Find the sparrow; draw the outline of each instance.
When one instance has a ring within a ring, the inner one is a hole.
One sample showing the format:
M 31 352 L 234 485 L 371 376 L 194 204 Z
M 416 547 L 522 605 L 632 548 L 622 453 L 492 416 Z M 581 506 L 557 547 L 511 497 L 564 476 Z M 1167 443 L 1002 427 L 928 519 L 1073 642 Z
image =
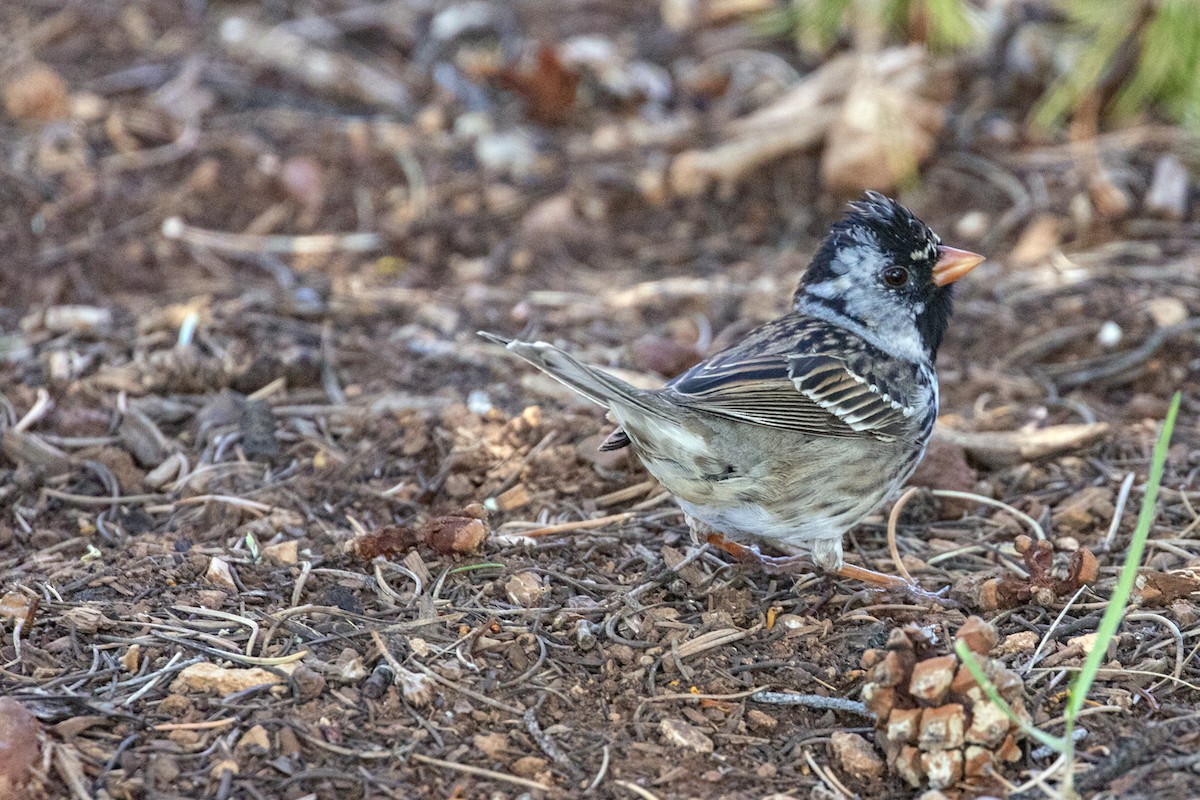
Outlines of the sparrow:
M 901 579 L 844 564 L 842 536 L 904 484 L 922 458 L 937 418 L 939 397 L 935 360 L 951 315 L 953 285 L 985 259 L 980 255 L 948 246 L 906 207 L 876 192 L 866 192 L 831 229 L 802 275 L 787 313 L 751 331 L 737 344 L 711 355 L 657 390 L 638 389 L 543 342 L 526 342 L 480 333 L 606 409 L 618 428 L 601 445 L 602 451 L 631 447 L 647 469 L 676 499 L 694 533 L 740 557 L 762 559 L 756 541 L 792 555 L 805 554 L 821 570 L 890 587 Z

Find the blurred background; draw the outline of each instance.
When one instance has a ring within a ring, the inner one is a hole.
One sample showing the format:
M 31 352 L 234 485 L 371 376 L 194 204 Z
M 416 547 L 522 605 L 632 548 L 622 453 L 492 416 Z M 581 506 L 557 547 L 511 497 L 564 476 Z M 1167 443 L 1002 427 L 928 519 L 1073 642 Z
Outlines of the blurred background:
M 1008 267 L 1036 264 L 1060 250 L 1123 240 L 1178 246 L 1190 236 L 1193 133 L 1200 122 L 1200 20 L 1187 0 L 1092 2 L 1072 0 L 666 0 L 660 3 L 580 2 L 187 2 L 6 3 L 0 72 L 3 88 L 0 256 L 7 304 L 89 302 L 128 296 L 187 297 L 190 292 L 302 279 L 322 298 L 352 277 L 368 285 L 463 290 L 536 278 L 541 289 L 578 289 L 598 273 L 619 270 L 596 285 L 673 275 L 732 275 L 740 262 L 803 255 L 848 198 L 867 188 L 898 193 L 954 243 L 982 250 Z M 319 245 L 261 237 L 334 235 Z
M 660 2 L 179 2 L 22 3 L 3 6 L 0 247 L 5 353 L 17 359 L 47 322 L 35 311 L 61 305 L 99 306 L 98 318 L 56 320 L 50 334 L 109 323 L 116 309 L 132 313 L 143 332 L 157 331 L 166 346 L 185 318 L 204 337 L 228 307 L 355 323 L 386 351 L 349 346 L 342 364 L 379 360 L 370 391 L 438 385 L 461 401 L 484 380 L 469 333 L 479 327 L 567 336 L 590 344 L 599 360 L 667 378 L 780 307 L 817 241 L 850 198 L 869 188 L 898 195 L 950 243 L 988 255 L 990 265 L 966 284 L 944 365 L 951 402 L 980 394 L 976 384 L 956 396 L 954 376 L 1020 361 L 1065 389 L 1093 379 L 1090 362 L 1133 342 L 1190 349 L 1169 366 L 1147 357 L 1113 367 L 1128 380 L 1154 368 L 1137 413 L 1154 411 L 1193 366 L 1195 336 L 1186 336 L 1199 297 L 1190 250 L 1198 230 L 1192 202 L 1200 107 L 1200 18 L 1187 0 L 1105 3 L 1071 0 L 664 0 Z M 211 369 L 221 385 L 247 386 L 282 369 L 301 382 L 316 380 L 321 342 L 299 343 L 296 326 L 267 354 L 238 339 L 200 353 L 237 353 Z M 55 357 L 56 379 L 74 380 L 113 354 L 68 348 Z
M 28 588 L 56 576 L 55 612 L 15 655 L 4 632 L 6 669 L 109 692 L 65 612 L 96 601 L 155 615 L 171 601 L 193 609 L 160 622 L 195 621 L 198 606 L 256 616 L 308 602 L 375 619 L 430 619 L 429 571 L 399 606 L 341 546 L 362 531 L 418 529 L 431 518 L 485 502 L 495 531 L 622 513 L 654 490 L 635 461 L 595 449 L 608 430 L 600 412 L 476 338 L 478 328 L 552 340 L 645 386 L 661 382 L 785 308 L 800 271 L 847 200 L 870 188 L 899 197 L 951 244 L 989 257 L 958 289 L 957 311 L 941 354 L 942 432 L 915 483 L 1002 499 L 1053 531 L 1057 557 L 1092 548 L 1111 577 L 1153 439 L 1174 389 L 1185 393 L 1148 567 L 1163 573 L 1197 566 L 1195 477 L 1200 467 L 1200 233 L 1195 180 L 1200 161 L 1200 15 L 1193 0 L 343 0 L 216 2 L 201 0 L 26 0 L 0 3 L 0 387 L 3 393 L 0 571 Z M 453 680 L 512 702 L 547 651 L 494 622 L 524 603 L 572 609 L 548 652 L 570 655 L 555 667 L 590 694 L 544 705 L 578 764 L 529 767 L 538 781 L 588 781 L 612 756 L 635 774 L 655 775 L 672 766 L 628 706 L 594 707 L 594 685 L 637 703 L 644 648 L 720 624 L 749 629 L 766 606 L 807 618 L 794 639 L 747 638 L 702 690 L 735 693 L 756 679 L 741 655 L 776 664 L 763 678 L 800 688 L 856 694 L 860 653 L 887 640 L 886 624 L 860 616 L 837 646 L 821 637 L 840 606 L 814 582 L 803 592 L 761 581 L 705 602 L 699 588 L 649 593 L 676 615 L 633 625 L 609 604 L 620 581 L 677 564 L 686 545 L 680 519 L 656 506 L 619 517 L 627 531 L 529 551 L 498 540 L 463 573 L 456 544 L 422 551 L 460 620 L 494 643 L 471 655 L 488 669 L 455 672 L 456 626 L 422 628 Z M 914 572 L 947 585 L 1019 556 L 1010 542 L 1021 527 L 992 507 L 926 500 L 902 544 Z M 379 747 L 410 740 L 436 756 L 509 769 L 511 758 L 480 744 L 485 704 L 458 696 L 460 728 L 423 726 L 402 708 L 390 717 L 347 711 L 321 683 L 319 713 L 294 717 L 332 743 L 360 734 Z M 727 774 L 732 798 L 814 783 L 798 744 L 762 749 L 748 737 L 716 744 L 740 766 L 712 777 L 708 763 L 675 778 L 703 796 Z M 125 749 L 120 731 L 78 745 L 87 779 L 118 796 L 175 780 L 146 768 L 147 740 Z M 336 614 L 275 640 L 317 652 L 331 686 L 362 683 L 330 667 L 352 642 L 371 666 L 381 652 L 338 626 Z M 1145 759 L 1158 751 L 1146 732 L 1158 722 L 1131 685 L 1108 683 L 1101 699 L 1133 712 L 1092 726 L 1094 742 L 1134 736 Z M 197 732 L 180 792 L 229 791 L 228 755 Z M 225 718 L 215 699 L 169 712 L 160 688 L 123 706 L 153 722 Z M 259 786 L 258 794 L 337 784 L 342 757 L 305 744 L 313 775 Z M 1179 666 L 1137 637 L 1123 641 L 1122 662 L 1196 681 L 1195 650 Z M 395 791 L 424 782 L 448 797 L 457 775 L 412 762 L 378 773 Z M 775 711 L 753 734 L 827 727 L 830 720 Z M 1191 582 L 1164 601 L 1187 637 L 1197 621 Z M 538 575 L 534 594 L 487 571 L 507 565 Z M 859 548 L 889 570 L 877 523 Z M 1036 686 L 1042 719 L 1057 716 L 1059 699 L 1044 682 Z M 1058 609 L 1034 608 L 1022 625 L 1043 633 Z M 596 635 L 623 669 L 591 663 Z M 894 774 L 866 796 L 905 796 Z M 261 560 L 256 542 L 287 545 L 278 562 Z M 267 707 L 237 719 L 277 729 Z M 160 642 L 143 663 L 166 664 L 172 650 Z M 1198 696 L 1171 685 L 1183 715 Z M 1165 768 L 1152 774 L 1163 785 L 1186 779 Z M 251 747 L 238 762 L 268 772 Z

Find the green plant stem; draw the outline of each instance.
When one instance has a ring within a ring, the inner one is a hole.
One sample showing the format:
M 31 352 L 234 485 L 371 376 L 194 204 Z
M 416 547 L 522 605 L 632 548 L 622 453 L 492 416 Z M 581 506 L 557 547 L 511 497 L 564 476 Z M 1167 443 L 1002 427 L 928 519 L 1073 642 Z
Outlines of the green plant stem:
M 1154 450 L 1144 495 L 1137 522 L 1117 583 L 1097 630 L 1096 639 L 1070 687 L 1064 733 L 1061 738 L 1051 735 L 1019 717 L 1001 696 L 963 640 L 955 642 L 955 651 L 990 701 L 994 703 L 1028 736 L 1062 754 L 1065 767 L 1064 776 L 1058 792 L 1064 797 L 1077 797 L 1073 787 L 1074 737 L 1075 724 L 1113 638 L 1123 618 L 1130 599 L 1152 524 L 1156 515 L 1156 503 L 1167 458 L 1170 441 L 1181 402 L 1181 393 L 1177 392 L 1173 397 Z
M 1097 630 L 1096 639 L 1088 653 L 1083 666 L 1070 686 L 1068 704 L 1064 714 L 1066 721 L 1064 735 L 1068 758 L 1067 787 L 1070 788 L 1070 765 L 1073 754 L 1073 742 L 1072 735 L 1076 721 L 1107 652 L 1109 646 L 1120 625 L 1130 599 L 1152 524 L 1156 514 L 1156 502 L 1167 458 L 1170 441 L 1181 401 L 1181 393 L 1175 393 L 1154 450 L 1151 466 L 1136 526 L 1117 583 Z
M 999 707 L 1007 717 L 1029 737 L 1060 753 L 1065 752 L 1066 742 L 1034 726 L 1017 714 L 1000 694 L 994 683 L 987 677 L 978 661 L 970 650 L 965 641 L 960 640 L 955 643 L 955 652 L 990 701 Z

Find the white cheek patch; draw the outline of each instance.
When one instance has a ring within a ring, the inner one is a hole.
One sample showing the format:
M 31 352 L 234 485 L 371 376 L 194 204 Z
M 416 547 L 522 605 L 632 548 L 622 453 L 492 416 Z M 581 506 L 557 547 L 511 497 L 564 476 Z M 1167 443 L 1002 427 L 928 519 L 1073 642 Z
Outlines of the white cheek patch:
M 835 279 L 826 281 L 807 286 L 805 290 L 808 294 L 828 299 L 840 297 L 848 293 L 853 285 L 853 281 L 849 275 L 843 275 Z
M 877 271 L 880 267 L 880 255 L 877 249 L 869 246 L 848 246 L 843 248 L 832 261 L 831 266 L 834 271 L 841 275 L 855 275 L 864 280 L 869 273 Z

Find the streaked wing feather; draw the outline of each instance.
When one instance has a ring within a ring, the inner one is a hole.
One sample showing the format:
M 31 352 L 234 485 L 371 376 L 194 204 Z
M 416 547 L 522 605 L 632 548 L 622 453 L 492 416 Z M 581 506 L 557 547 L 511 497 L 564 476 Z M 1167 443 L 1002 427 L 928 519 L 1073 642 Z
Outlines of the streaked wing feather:
M 892 427 L 913 413 L 914 409 L 893 398 L 886 387 L 870 377 L 856 374 L 839 358 L 822 354 L 792 356 L 788 360 L 789 370 L 797 390 L 827 412 L 835 416 L 855 431 L 887 434 Z
M 893 438 L 895 425 L 913 412 L 892 398 L 879 383 L 852 372 L 842 359 L 824 354 L 787 355 L 779 352 L 761 352 L 744 355 L 732 350 L 698 365 L 668 384 L 668 390 L 678 402 L 694 409 L 758 425 L 787 429 L 822 437 L 851 437 L 867 433 L 883 439 Z

